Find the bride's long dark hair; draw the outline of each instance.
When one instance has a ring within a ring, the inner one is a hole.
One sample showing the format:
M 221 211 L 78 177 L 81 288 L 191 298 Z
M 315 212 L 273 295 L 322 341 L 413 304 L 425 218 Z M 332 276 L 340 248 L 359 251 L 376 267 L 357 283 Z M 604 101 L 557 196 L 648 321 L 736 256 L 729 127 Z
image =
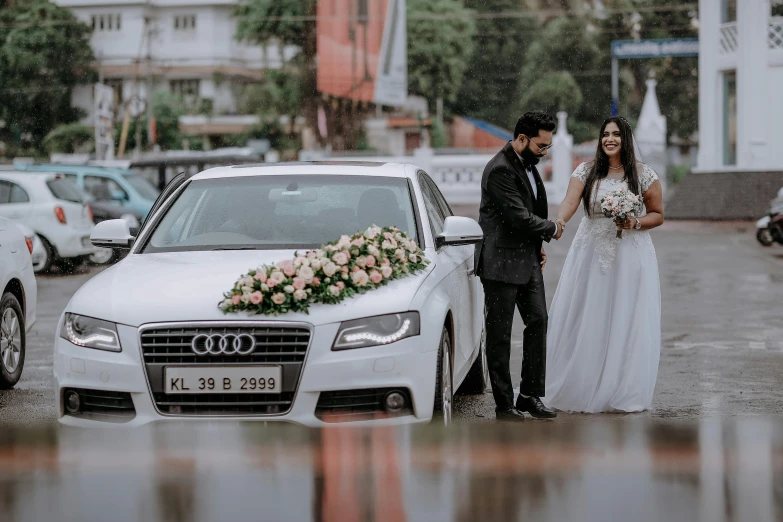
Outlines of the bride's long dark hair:
M 620 156 L 625 175 L 623 179 L 627 182 L 630 190 L 636 195 L 640 195 L 640 186 L 634 147 L 633 133 L 630 125 L 623 117 L 608 117 L 601 125 L 595 158 L 588 168 L 588 173 L 582 195 L 583 203 L 586 215 L 591 216 L 591 201 L 595 196 L 599 180 L 606 178 L 608 174 L 609 159 L 602 147 L 602 140 L 603 134 L 608 124 L 614 122 L 618 127 L 620 132 L 621 144 Z

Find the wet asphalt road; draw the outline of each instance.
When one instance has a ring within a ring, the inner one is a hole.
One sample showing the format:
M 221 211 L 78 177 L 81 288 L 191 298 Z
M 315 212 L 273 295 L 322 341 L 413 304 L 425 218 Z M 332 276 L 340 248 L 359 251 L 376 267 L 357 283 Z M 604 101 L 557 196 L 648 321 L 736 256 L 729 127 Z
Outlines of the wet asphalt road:
M 755 241 L 753 224 L 727 223 L 668 222 L 653 233 L 661 276 L 663 346 L 653 411 L 629 416 L 656 419 L 690 419 L 744 415 L 782 415 L 783 409 L 781 386 L 783 371 L 783 246 L 764 248 Z M 71 296 L 84 282 L 98 272 L 100 268 L 86 267 L 73 275 L 47 275 L 38 278 L 38 320 L 28 337 L 26 361 L 22 379 L 13 390 L 0 392 L 0 426 L 40 424 L 55 419 L 52 385 L 52 342 L 59 317 Z M 547 246 L 549 260 L 545 273 L 548 301 L 553 296 L 558 276 L 579 221 L 576 217 L 568 226 L 564 238 Z M 493 421 L 494 406 L 491 394 L 480 396 L 460 396 L 455 401 L 456 419 Z M 516 316 L 511 376 L 520 375 L 522 321 Z M 594 419 L 623 419 L 629 415 L 561 416 L 559 423 L 587 418 Z M 477 209 L 469 207 L 454 210 L 460 214 L 476 217 Z

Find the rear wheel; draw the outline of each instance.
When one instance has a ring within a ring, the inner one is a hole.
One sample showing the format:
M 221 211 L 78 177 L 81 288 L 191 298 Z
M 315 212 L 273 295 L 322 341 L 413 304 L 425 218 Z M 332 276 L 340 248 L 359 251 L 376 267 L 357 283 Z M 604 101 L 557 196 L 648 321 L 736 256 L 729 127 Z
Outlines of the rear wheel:
M 43 251 L 41 256 L 36 263 L 33 263 L 33 271 L 37 274 L 47 272 L 52 267 L 54 256 L 52 247 L 45 238 L 38 236 L 41 242 Z
M 445 325 L 442 332 L 438 356 L 435 396 L 433 410 L 433 422 L 441 423 L 445 426 L 450 426 L 452 419 L 453 385 L 451 363 L 451 344 L 450 335 Z
M 14 295 L 10 293 L 5 293 L 0 301 L 0 389 L 7 389 L 12 387 L 18 382 L 22 372 L 25 356 L 25 335 L 24 318 L 20 304 Z
M 94 265 L 99 265 L 111 263 L 116 261 L 118 257 L 115 250 L 110 248 L 99 248 L 98 250 L 89 256 L 89 262 Z

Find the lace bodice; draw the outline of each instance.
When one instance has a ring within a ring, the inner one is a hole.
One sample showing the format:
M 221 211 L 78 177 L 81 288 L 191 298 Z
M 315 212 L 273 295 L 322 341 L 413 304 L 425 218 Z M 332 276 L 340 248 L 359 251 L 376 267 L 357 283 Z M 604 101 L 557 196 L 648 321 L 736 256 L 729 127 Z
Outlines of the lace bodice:
M 604 180 L 599 180 L 596 194 L 591 203 L 591 209 L 592 219 L 606 219 L 603 215 L 600 206 L 600 200 L 609 192 L 621 188 L 628 188 L 627 183 L 622 180 L 607 178 L 602 179 Z M 642 194 L 647 191 L 654 182 L 659 179 L 654 170 L 649 166 L 645 164 L 640 164 L 639 178 Z M 576 178 L 585 183 L 588 175 L 590 166 L 589 163 L 582 163 L 572 172 L 572 177 Z M 646 215 L 646 209 L 643 205 L 641 216 Z
M 601 199 L 610 191 L 622 188 L 629 188 L 624 180 L 605 178 L 598 181 L 598 188 L 591 202 L 591 217 L 585 216 L 582 220 L 571 248 L 584 248 L 591 236 L 595 236 L 602 271 L 607 271 L 615 257 L 617 247 L 620 241 L 630 240 L 634 242 L 635 246 L 649 248 L 654 256 L 655 253 L 651 238 L 648 231 L 624 230 L 622 239 L 616 238 L 616 227 L 613 221 L 603 215 L 600 204 Z M 642 194 L 659 178 L 652 168 L 645 164 L 641 164 L 639 175 Z M 581 163 L 571 175 L 585 183 L 590 168 L 588 163 Z M 646 215 L 646 209 L 643 204 L 642 210 L 639 217 Z

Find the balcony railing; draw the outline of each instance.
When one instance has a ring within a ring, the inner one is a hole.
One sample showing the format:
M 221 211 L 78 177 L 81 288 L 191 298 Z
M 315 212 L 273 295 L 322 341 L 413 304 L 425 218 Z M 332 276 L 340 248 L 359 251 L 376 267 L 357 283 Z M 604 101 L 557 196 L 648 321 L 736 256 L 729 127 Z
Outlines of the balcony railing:
M 720 55 L 726 55 L 736 53 L 738 49 L 739 45 L 738 31 L 737 22 L 731 22 L 729 23 L 721 24 L 720 28 L 719 51 Z
M 783 15 L 778 17 L 772 17 L 770 20 L 768 34 L 768 45 L 770 50 L 783 50 Z

